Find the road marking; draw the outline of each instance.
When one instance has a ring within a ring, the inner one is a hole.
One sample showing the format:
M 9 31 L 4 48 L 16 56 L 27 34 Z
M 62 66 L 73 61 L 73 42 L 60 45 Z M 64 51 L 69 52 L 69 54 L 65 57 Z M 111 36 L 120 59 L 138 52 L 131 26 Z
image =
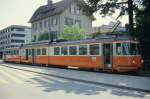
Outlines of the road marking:
M 7 72 L 5 71 L 0 70 L 0 74 L 1 73 L 9 78 L 15 82 L 19 84 L 23 84 L 23 81 L 20 80 L 16 78 Z
M 8 81 L 3 78 L 0 76 L 0 83 L 4 84 L 8 84 Z
M 32 83 L 37 84 L 38 82 L 32 79 L 36 76 L 34 75 L 33 74 L 29 76 L 27 73 L 29 72 L 23 73 L 23 71 L 15 70 L 16 69 L 12 69 L 8 68 L 10 69 L 5 70 L 7 69 L 4 70 L 6 71 L 13 75 L 14 77 L 15 75 L 17 79 L 18 78 L 22 80 L 23 81 L 25 82 L 23 83 L 28 82 Z
M 54 82 L 45 78 L 44 78 L 41 76 L 34 73 L 32 73 L 25 71 L 18 70 L 9 68 L 8 67 L 7 72 L 9 72 L 13 73 L 13 75 L 16 75 L 20 78 L 27 82 L 36 83 L 36 84 L 39 83 L 39 80 L 44 81 L 46 83 L 54 83 Z M 14 72 L 12 72 L 12 71 L 13 71 Z
M 61 78 L 54 77 L 50 76 L 49 76 L 42 78 L 42 77 L 37 79 L 41 80 L 40 79 L 44 81 L 44 82 L 53 83 L 55 81 L 50 81 L 53 80 L 54 80 L 64 83 L 68 82 L 68 80 Z M 28 72 L 28 74 L 26 73 L 26 75 L 33 76 L 33 74 L 32 74 Z M 8 66 L 12 66 L 14 65 L 10 65 L 6 64 Z M 39 76 L 35 75 L 34 76 L 38 77 Z M 23 71 L 25 74 L 26 71 Z M 22 70 L 19 70 L 17 71 L 21 71 Z M 49 80 L 47 79 L 51 79 L 51 80 Z

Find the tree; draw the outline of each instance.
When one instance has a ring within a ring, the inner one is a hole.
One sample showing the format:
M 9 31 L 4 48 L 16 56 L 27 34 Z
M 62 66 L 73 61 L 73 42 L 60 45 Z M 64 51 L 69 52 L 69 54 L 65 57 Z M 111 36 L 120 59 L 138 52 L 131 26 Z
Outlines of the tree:
M 150 60 L 150 0 L 143 0 L 143 7 L 142 7 L 139 9 L 137 9 L 136 14 L 136 32 L 135 36 L 140 40 L 143 58 L 146 60 L 148 60 L 146 59 Z
M 104 33 L 98 32 L 94 33 L 90 35 L 91 38 L 95 38 L 100 36 Z
M 47 33 L 42 33 L 44 34 L 40 34 L 38 38 L 38 41 L 49 40 L 49 34 Z
M 60 39 L 71 40 L 78 40 L 86 38 L 86 35 L 83 29 L 77 26 L 70 26 L 72 27 L 65 26 L 64 30 L 61 34 L 60 32 L 60 38 L 59 36 Z
M 129 31 L 131 34 L 131 36 L 134 31 L 133 15 L 134 6 L 135 7 L 137 6 L 133 5 L 133 0 L 127 0 L 129 1 L 123 0 L 86 0 L 86 2 L 88 6 L 86 6 L 83 8 L 87 11 L 88 8 L 88 13 L 91 14 L 95 12 L 100 11 L 100 14 L 104 16 L 109 15 L 111 15 L 116 12 L 116 9 L 120 9 L 120 13 L 118 17 L 116 18 L 118 18 L 123 15 L 127 12 L 128 12 L 129 16 Z M 128 8 L 127 6 L 128 4 Z

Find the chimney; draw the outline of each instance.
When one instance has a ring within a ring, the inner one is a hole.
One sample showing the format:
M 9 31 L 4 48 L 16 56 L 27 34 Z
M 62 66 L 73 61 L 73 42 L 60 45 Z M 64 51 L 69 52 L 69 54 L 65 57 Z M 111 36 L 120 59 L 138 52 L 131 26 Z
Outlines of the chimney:
M 47 3 L 48 6 L 51 7 L 52 7 L 53 2 L 51 1 L 53 0 L 48 0 Z

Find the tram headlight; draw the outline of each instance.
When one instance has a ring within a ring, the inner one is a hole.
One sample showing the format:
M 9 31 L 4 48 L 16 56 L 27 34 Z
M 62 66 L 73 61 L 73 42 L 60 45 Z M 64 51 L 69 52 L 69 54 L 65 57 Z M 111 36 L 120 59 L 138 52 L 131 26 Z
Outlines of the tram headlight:
M 141 63 L 144 63 L 144 60 L 141 60 Z
M 135 60 L 133 60 L 132 63 L 135 64 Z

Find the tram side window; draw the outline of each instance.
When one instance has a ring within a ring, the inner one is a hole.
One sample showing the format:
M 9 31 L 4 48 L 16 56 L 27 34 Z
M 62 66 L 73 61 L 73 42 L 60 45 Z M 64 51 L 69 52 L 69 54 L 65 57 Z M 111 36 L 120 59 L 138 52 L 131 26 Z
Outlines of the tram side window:
M 90 55 L 99 55 L 100 53 L 99 54 L 100 47 L 99 49 L 99 44 L 93 44 L 95 45 L 90 45 Z
M 46 48 L 42 48 L 42 55 L 46 55 Z
M 13 55 L 13 51 L 11 49 L 10 54 Z
M 118 55 L 122 55 L 122 48 L 121 43 L 117 43 L 116 46 L 116 54 Z
M 79 55 L 87 55 L 87 45 L 80 45 L 79 48 Z
M 69 51 L 70 55 L 77 55 L 77 47 L 75 46 L 71 46 L 70 48 L 69 46 Z
M 68 55 L 68 51 L 67 47 L 62 47 L 61 50 L 61 55 Z
M 39 49 L 37 49 L 37 55 L 41 55 L 41 50 Z
M 60 55 L 60 48 L 59 47 L 55 47 L 54 50 L 54 55 Z
M 16 50 L 16 55 L 19 55 L 19 50 Z
M 14 55 L 17 55 L 16 50 L 14 50 Z

